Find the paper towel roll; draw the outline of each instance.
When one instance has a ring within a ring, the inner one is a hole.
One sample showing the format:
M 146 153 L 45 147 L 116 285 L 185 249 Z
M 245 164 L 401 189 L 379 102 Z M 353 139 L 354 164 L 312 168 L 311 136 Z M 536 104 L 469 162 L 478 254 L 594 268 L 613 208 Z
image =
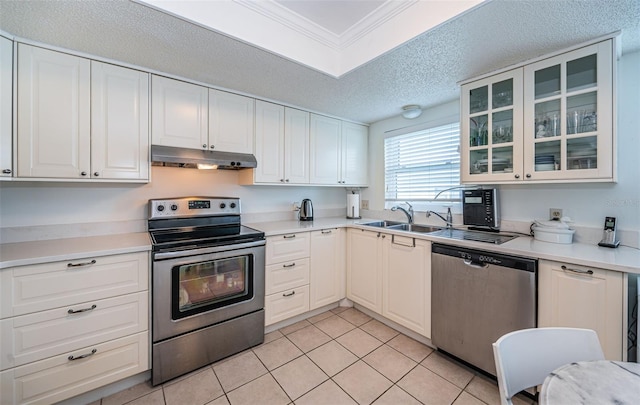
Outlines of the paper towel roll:
M 360 194 L 347 194 L 347 219 L 357 219 L 361 218 L 359 213 L 360 201 Z

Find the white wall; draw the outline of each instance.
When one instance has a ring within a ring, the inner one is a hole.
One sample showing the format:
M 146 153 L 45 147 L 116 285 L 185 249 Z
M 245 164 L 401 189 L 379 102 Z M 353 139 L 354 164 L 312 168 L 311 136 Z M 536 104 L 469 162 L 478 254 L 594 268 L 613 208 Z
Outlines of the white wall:
M 617 98 L 618 126 L 618 183 L 608 183 L 535 185 L 529 184 L 499 186 L 501 202 L 501 215 L 504 220 L 523 221 L 529 222 L 535 219 L 547 219 L 549 208 L 563 208 L 563 214 L 572 218 L 577 226 L 590 227 L 602 227 L 605 216 L 617 216 L 619 229 L 638 232 L 640 228 L 640 74 L 640 51 L 623 56 L 619 61 Z M 362 199 L 368 199 L 371 210 L 382 210 L 384 206 L 384 158 L 383 141 L 385 132 L 408 126 L 418 126 L 429 121 L 436 122 L 450 116 L 459 114 L 459 100 L 423 111 L 422 117 L 409 121 L 400 116 L 371 124 L 369 141 L 371 186 L 362 193 Z
M 292 202 L 299 202 L 304 198 L 312 198 L 315 212 L 334 209 L 344 208 L 346 214 L 346 193 L 345 188 L 321 187 L 273 186 L 238 186 L 238 173 L 234 171 L 203 170 L 162 167 L 153 167 L 151 183 L 145 184 L 110 184 L 31 182 L 0 182 L 0 228 L 61 224 L 75 224 L 114 221 L 147 220 L 147 199 L 186 196 L 219 196 L 240 197 L 243 214 L 251 214 L 252 220 L 260 220 L 263 212 L 265 221 L 269 219 L 269 214 L 276 212 L 290 212 L 293 220 Z

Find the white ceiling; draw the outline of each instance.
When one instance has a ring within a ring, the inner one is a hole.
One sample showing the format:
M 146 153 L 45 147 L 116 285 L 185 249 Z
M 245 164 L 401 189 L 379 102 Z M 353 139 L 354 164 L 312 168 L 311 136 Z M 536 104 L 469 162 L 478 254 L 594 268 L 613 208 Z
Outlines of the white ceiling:
M 445 22 L 337 78 L 250 44 L 130 0 L 104 0 L 14 1 L 0 0 L 0 29 L 20 37 L 136 65 L 270 100 L 360 122 L 369 123 L 400 114 L 402 105 L 413 104 L 430 107 L 459 98 L 460 81 L 590 40 L 618 30 L 622 30 L 621 45 L 623 53 L 640 51 L 640 0 L 493 0 L 484 2 L 467 12 Z
M 195 1 L 173 0 L 132 0 L 187 21 L 240 40 L 337 78 L 349 72 L 482 2 L 482 0 L 320 0 L 203 0 Z

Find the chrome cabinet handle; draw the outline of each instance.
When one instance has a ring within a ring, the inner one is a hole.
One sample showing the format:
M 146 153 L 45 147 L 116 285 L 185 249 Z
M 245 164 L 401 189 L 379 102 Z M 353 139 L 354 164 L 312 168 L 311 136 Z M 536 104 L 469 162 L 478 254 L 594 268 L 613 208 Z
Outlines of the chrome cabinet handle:
M 475 263 L 471 260 L 464 259 L 463 261 L 465 265 L 475 268 L 479 268 L 479 269 L 488 267 L 488 264 L 486 263 Z
M 332 230 L 322 230 L 321 233 L 324 234 L 331 234 L 332 232 Z
M 10 169 L 3 169 L 2 172 L 4 174 L 11 174 L 12 172 L 12 170 Z
M 81 176 L 86 176 L 87 174 L 86 170 L 85 172 L 84 170 L 82 173 L 81 171 Z
M 98 351 L 95 348 L 89 353 L 78 356 L 69 355 L 68 360 L 72 361 L 81 359 L 86 358 L 93 355 Z
M 284 296 L 282 297 L 289 297 L 294 295 L 295 293 L 295 291 L 292 291 L 292 292 L 288 294 L 286 293 L 281 294 Z
M 520 177 L 520 175 L 519 174 L 515 174 L 514 178 L 515 177 L 517 179 L 521 178 Z
M 90 307 L 77 310 L 70 309 L 68 310 L 68 314 L 74 314 L 86 312 L 94 310 L 96 307 L 97 309 L 97 305 L 94 304 Z
M 210 149 L 214 149 L 215 147 L 215 145 L 210 145 Z
M 415 238 L 412 238 L 412 244 L 410 245 L 402 243 L 399 243 L 395 241 L 395 235 L 392 235 L 392 239 L 391 243 L 394 244 L 407 247 L 415 248 L 416 244 L 415 243 Z
M 593 275 L 594 272 L 591 270 L 584 270 L 580 269 L 570 268 L 564 265 L 562 265 L 561 268 L 564 271 L 568 271 L 584 275 Z
M 532 177 L 531 174 L 527 173 L 526 176 L 527 178 L 531 178 Z
M 284 179 L 280 179 L 280 182 L 284 182 Z
M 94 259 L 89 262 L 84 262 L 75 264 L 71 263 L 69 263 L 68 262 L 67 267 L 71 268 L 72 267 L 79 267 L 91 265 L 96 264 L 96 260 Z
M 289 179 L 285 179 L 285 182 L 289 182 Z
M 284 235 L 283 238 L 286 239 L 290 239 L 295 238 L 296 235 L 294 234 L 292 235 Z
M 296 266 L 295 262 L 291 264 L 283 264 L 282 268 L 283 267 L 284 268 L 288 268 L 295 267 Z
M 207 148 L 207 144 L 203 144 L 202 146 L 203 148 Z
M 99 172 L 94 172 L 94 177 L 99 177 Z

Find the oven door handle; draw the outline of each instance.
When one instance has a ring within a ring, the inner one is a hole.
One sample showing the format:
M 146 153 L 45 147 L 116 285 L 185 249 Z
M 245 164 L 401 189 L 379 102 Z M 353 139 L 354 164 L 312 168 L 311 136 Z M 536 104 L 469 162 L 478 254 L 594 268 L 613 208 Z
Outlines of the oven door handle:
M 208 247 L 202 248 L 196 248 L 188 250 L 171 251 L 165 252 L 155 252 L 153 256 L 155 261 L 170 259 L 181 257 L 198 255 L 222 252 L 255 247 L 264 246 L 266 243 L 264 239 L 256 241 Z

